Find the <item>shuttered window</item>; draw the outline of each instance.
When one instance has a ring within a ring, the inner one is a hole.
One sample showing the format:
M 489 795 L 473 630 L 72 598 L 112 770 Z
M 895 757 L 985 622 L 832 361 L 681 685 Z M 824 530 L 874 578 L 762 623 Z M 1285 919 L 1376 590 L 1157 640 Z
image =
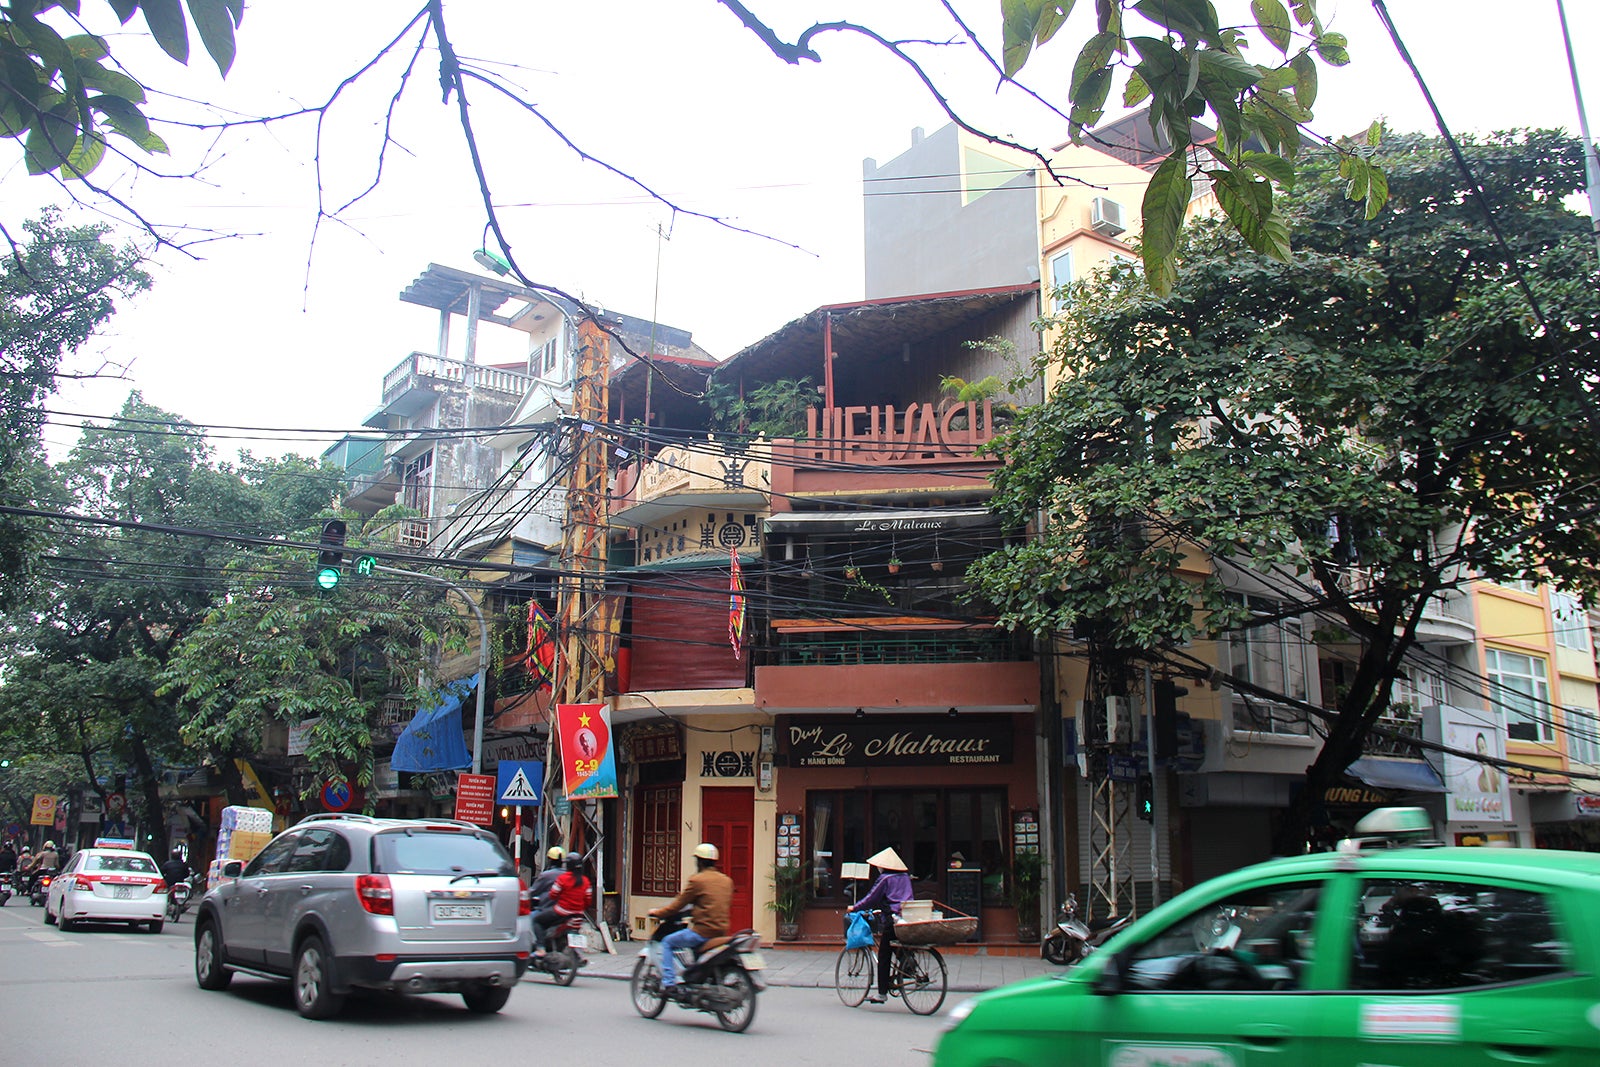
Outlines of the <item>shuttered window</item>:
M 635 793 L 634 852 L 632 868 L 634 877 L 633 893 L 646 896 L 676 896 L 682 887 L 681 836 L 681 784 L 639 788 Z

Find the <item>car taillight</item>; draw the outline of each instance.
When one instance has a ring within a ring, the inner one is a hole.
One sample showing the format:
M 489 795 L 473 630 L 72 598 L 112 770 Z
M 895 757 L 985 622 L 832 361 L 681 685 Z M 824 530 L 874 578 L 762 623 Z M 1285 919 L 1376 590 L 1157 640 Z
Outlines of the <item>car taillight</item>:
M 387 875 L 359 874 L 356 880 L 356 891 L 362 907 L 368 912 L 375 915 L 394 915 L 393 892 Z
M 518 908 L 518 916 L 531 915 L 533 910 L 532 903 L 532 897 L 530 888 L 524 886 L 519 889 Z
M 166 894 L 169 890 L 168 884 L 163 880 L 158 880 L 152 884 L 152 894 Z

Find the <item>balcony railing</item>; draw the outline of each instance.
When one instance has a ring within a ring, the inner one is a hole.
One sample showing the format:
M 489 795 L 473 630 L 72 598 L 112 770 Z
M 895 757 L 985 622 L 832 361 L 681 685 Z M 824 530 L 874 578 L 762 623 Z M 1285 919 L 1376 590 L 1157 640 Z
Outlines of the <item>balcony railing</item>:
M 648 463 L 631 465 L 618 473 L 613 492 L 613 517 L 626 522 L 630 511 L 659 501 L 686 500 L 703 503 L 740 497 L 747 507 L 762 499 L 771 487 L 771 445 L 763 441 L 745 445 L 724 445 L 713 438 L 692 445 L 668 447 L 655 454 Z
M 996 630 L 955 631 L 913 631 L 889 634 L 867 631 L 783 635 L 775 652 L 773 663 L 778 666 L 864 665 L 1026 661 L 1032 657 L 1027 644 L 1011 634 Z
M 535 379 L 525 374 L 477 364 L 470 364 L 425 353 L 413 353 L 385 375 L 383 385 L 383 401 L 387 404 L 405 390 L 433 383 L 462 385 L 472 390 L 493 392 L 519 397 L 526 393 Z

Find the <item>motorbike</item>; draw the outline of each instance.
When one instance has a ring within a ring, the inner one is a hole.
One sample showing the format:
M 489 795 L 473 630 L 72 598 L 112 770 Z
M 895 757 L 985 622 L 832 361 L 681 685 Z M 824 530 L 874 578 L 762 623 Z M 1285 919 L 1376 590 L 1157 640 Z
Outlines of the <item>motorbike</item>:
M 714 1014 L 723 1030 L 738 1033 L 748 1028 L 755 1015 L 757 993 L 766 987 L 761 973 L 765 966 L 759 951 L 760 934 L 749 928 L 727 937 L 711 938 L 692 957 L 681 949 L 675 961 L 680 979 L 669 995 L 660 983 L 660 955 L 664 950 L 663 939 L 684 927 L 687 910 L 661 920 L 635 965 L 629 987 L 635 1009 L 646 1018 L 657 1018 L 670 1000 L 684 1009 Z
M 1075 894 L 1069 893 L 1059 909 L 1056 927 L 1047 937 L 1041 947 L 1041 957 L 1057 965 L 1070 966 L 1079 962 L 1129 924 L 1133 918 L 1131 914 L 1098 918 L 1086 923 L 1077 917 L 1078 906 Z
M 28 884 L 28 895 L 33 906 L 42 907 L 45 903 L 49 887 L 58 873 L 56 868 L 42 868 L 31 873 L 30 880 Z
M 20 876 L 14 872 L 9 872 L 0 876 L 0 907 L 4 906 L 20 885 Z
M 204 895 L 199 883 L 203 876 L 194 873 L 189 879 L 172 884 L 169 888 L 166 918 L 168 922 L 178 922 L 196 896 Z
M 579 933 L 584 916 L 574 914 L 550 930 L 546 944 L 546 953 L 542 956 L 535 956 L 530 963 L 530 970 L 551 975 L 557 985 L 570 986 L 575 979 L 578 969 L 588 964 L 581 951 L 585 944 L 584 935 Z

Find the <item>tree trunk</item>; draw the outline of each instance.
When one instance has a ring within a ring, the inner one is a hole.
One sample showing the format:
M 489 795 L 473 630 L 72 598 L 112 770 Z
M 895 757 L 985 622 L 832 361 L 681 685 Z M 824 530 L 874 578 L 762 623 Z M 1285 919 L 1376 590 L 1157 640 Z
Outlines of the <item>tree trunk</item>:
M 146 822 L 146 834 L 152 844 L 148 850 L 153 856 L 164 857 L 168 854 L 167 828 L 160 793 L 160 784 L 147 748 L 142 737 L 136 734 L 131 739 L 130 749 L 139 781 Z
M 242 774 L 232 756 L 217 757 L 217 764 L 222 780 L 229 806 L 248 806 L 248 798 Z

